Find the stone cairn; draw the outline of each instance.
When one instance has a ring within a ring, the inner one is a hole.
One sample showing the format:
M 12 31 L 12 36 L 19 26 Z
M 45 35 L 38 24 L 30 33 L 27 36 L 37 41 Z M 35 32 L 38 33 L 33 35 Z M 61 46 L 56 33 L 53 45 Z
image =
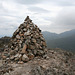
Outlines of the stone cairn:
M 12 37 L 10 46 L 9 46 L 11 50 L 10 50 L 9 54 L 10 53 L 9 59 L 17 62 L 20 63 L 20 61 L 25 62 L 26 62 L 32 59 L 37 56 L 43 56 L 45 53 L 47 49 L 46 48 L 47 46 L 46 45 L 45 38 L 44 40 L 42 33 L 41 35 L 41 30 L 36 26 L 38 25 L 35 25 L 29 17 L 28 15 L 27 17 L 24 22 L 25 23 L 22 23 L 14 33 Z

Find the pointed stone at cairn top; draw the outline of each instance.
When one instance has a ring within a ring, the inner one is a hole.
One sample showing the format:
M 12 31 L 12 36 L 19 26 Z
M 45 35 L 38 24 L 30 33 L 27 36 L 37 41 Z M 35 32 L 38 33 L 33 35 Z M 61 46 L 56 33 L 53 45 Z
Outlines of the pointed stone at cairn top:
M 24 21 L 30 21 L 31 22 L 32 21 L 29 17 L 28 15 Z

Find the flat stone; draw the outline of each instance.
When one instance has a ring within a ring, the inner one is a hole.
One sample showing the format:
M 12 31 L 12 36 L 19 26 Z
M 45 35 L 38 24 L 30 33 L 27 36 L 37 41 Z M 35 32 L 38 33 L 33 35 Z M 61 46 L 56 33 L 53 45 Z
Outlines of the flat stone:
M 19 57 L 19 54 L 17 54 L 14 56 L 15 58 Z
M 10 60 L 12 60 L 16 57 L 12 56 L 11 55 Z
M 14 55 L 16 52 L 13 50 L 11 50 L 10 53 L 10 55 Z
M 27 31 L 27 29 L 23 29 L 23 31 Z
M 22 55 L 18 53 L 17 55 L 16 53 L 15 57 L 14 55 L 15 61 L 20 60 L 21 60 Z
M 18 61 L 18 64 L 23 64 L 25 62 L 21 61 Z
M 37 54 L 41 56 L 45 53 L 41 50 L 38 50 L 37 53 Z
M 16 56 L 15 61 L 18 61 L 19 59 L 19 57 L 17 57 Z

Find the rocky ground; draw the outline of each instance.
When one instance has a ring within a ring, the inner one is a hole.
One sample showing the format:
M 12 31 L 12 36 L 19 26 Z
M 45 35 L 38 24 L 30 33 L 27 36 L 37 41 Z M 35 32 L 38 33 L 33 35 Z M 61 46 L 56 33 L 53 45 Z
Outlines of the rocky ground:
M 40 58 L 41 57 L 36 57 L 32 60 L 28 61 L 27 63 L 23 63 L 17 64 L 15 62 L 13 63 L 3 63 L 5 62 L 0 60 L 0 75 L 75 75 L 75 55 L 73 53 L 64 51 L 60 49 L 49 49 L 46 55 L 43 56 L 43 59 L 42 57 Z

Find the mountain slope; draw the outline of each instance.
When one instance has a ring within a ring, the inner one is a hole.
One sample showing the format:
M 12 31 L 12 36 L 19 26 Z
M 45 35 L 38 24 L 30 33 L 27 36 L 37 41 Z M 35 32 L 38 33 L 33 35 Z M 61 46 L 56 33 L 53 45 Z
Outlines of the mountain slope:
M 48 35 L 46 33 L 44 34 L 43 32 L 44 37 L 46 40 L 48 48 L 61 48 L 67 50 L 75 51 L 75 30 L 68 31 L 60 34 L 54 34 L 54 33 L 50 33 L 51 35 L 49 35 L 49 33 L 47 31 Z M 49 37 L 47 38 L 47 36 Z M 45 35 L 46 34 L 46 35 Z M 53 35 L 54 35 L 54 36 Z M 53 37 L 53 38 L 52 38 Z
M 60 34 L 59 33 L 59 38 L 63 38 L 73 36 L 71 35 L 75 35 L 75 29 L 69 31 L 67 31 Z
M 47 39 L 52 40 L 58 38 L 58 34 L 54 33 L 51 33 L 47 31 L 46 31 L 42 32 L 42 33 L 45 38 L 45 39 L 49 40 Z
M 74 51 L 75 49 L 75 35 L 69 37 L 63 38 L 52 40 L 47 42 L 48 46 L 48 47 L 57 48 L 57 47 L 60 48 L 67 50 L 71 50 Z

